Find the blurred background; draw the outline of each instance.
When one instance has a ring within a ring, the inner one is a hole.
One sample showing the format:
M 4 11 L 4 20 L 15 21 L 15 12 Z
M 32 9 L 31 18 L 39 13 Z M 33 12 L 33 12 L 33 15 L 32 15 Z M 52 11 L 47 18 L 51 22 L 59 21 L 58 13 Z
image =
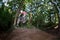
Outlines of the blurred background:
M 46 30 L 47 32 L 48 30 L 53 30 L 56 31 L 60 29 L 60 0 L 19 0 L 17 1 L 17 0 L 0 0 L 0 17 L 3 18 L 3 20 L 5 20 L 6 24 L 9 24 L 7 23 L 8 20 L 13 19 L 13 21 L 11 21 L 15 27 L 23 27 L 23 28 L 34 28 L 34 27 L 42 30 Z M 9 15 L 11 15 L 11 17 L 13 17 L 13 18 L 10 18 L 8 17 Z M 6 19 L 4 17 L 6 17 Z M 3 16 L 5 16 L 3 17 Z M 8 15 L 8 16 L 7 15 Z M 0 21 L 1 22 L 1 21 Z

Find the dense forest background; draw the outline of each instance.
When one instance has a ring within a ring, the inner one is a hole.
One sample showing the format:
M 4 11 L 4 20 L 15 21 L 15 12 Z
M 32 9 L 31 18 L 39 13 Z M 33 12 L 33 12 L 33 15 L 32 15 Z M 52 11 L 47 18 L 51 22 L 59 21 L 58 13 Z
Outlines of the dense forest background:
M 54 27 L 58 26 L 58 30 L 60 28 L 60 0 L 18 0 L 18 1 L 17 0 L 0 0 L 0 18 L 3 18 L 5 21 L 4 22 L 7 25 L 8 23 L 7 21 L 11 21 L 13 25 L 16 26 L 16 21 L 17 21 L 17 18 L 20 12 L 20 10 L 23 10 L 27 12 L 26 20 L 27 20 L 25 24 L 21 23 L 21 25 L 19 27 L 27 27 L 27 28 L 32 28 L 35 27 L 40 29 L 45 30 L 50 28 L 54 28 Z M 8 17 L 6 19 L 4 17 Z M 13 19 L 13 21 L 9 19 Z M 2 22 L 1 20 L 0 22 Z M 5 16 L 3 17 L 3 16 Z M 9 16 L 10 15 L 10 16 Z

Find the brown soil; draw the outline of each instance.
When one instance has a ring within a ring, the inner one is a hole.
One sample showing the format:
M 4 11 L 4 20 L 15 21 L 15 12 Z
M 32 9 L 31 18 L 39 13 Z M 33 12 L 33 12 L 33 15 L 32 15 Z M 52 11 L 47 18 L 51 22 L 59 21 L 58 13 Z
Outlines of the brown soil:
M 33 28 L 33 29 L 22 28 L 18 28 L 14 30 L 6 36 L 3 36 L 3 34 L 1 38 L 0 36 L 0 40 L 55 40 L 56 36 L 54 36 L 45 32 L 38 29 Z

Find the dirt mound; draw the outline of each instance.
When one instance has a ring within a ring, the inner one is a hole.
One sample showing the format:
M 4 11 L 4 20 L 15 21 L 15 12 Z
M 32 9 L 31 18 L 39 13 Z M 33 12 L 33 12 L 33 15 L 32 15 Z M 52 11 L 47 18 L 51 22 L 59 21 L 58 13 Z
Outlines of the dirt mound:
M 11 33 L 9 33 L 7 37 L 5 37 L 5 39 L 3 39 L 3 40 L 54 40 L 54 38 L 56 38 L 57 37 L 47 33 L 38 29 L 35 29 L 35 28 L 34 29 L 27 29 L 27 28 L 18 28 L 12 31 Z M 1 40 L 2 40 L 2 39 Z

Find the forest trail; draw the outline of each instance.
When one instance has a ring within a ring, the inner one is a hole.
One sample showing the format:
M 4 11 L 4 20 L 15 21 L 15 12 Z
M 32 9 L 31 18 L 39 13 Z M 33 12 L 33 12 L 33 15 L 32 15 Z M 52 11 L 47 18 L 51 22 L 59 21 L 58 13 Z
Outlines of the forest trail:
M 6 40 L 55 40 L 57 37 L 53 35 L 47 33 L 38 29 L 32 28 L 33 29 L 22 28 L 18 28 L 14 30 L 9 34 L 9 35 Z

